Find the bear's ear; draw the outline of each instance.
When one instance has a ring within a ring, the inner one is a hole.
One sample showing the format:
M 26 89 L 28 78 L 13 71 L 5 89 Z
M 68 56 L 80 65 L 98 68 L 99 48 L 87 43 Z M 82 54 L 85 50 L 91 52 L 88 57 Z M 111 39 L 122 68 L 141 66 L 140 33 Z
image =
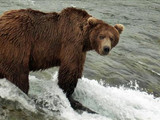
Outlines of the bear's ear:
M 114 27 L 118 30 L 119 34 L 121 34 L 124 29 L 124 25 L 120 24 L 116 24 Z
M 94 26 L 98 24 L 98 20 L 97 19 L 93 17 L 89 17 L 87 21 L 89 25 Z

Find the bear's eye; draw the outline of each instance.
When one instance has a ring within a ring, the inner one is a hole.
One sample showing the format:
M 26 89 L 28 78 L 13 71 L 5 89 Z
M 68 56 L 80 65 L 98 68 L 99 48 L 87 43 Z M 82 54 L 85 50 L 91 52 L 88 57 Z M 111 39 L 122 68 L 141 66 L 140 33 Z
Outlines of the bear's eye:
M 111 36 L 110 40 L 113 41 L 114 40 Z
M 102 40 L 106 37 L 104 35 L 100 35 L 99 38 L 100 39 Z

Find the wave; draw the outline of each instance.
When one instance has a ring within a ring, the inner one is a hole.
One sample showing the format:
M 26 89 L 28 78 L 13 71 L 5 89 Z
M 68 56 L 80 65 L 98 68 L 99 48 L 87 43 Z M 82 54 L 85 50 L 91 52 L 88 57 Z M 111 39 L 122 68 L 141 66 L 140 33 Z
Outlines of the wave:
M 17 0 L 17 3 L 21 3 L 28 6 L 35 6 L 35 1 L 33 0 Z
M 57 82 L 57 72 L 53 74 L 51 79 L 39 78 L 33 75 L 30 75 L 30 86 L 29 97 L 23 93 L 15 86 L 6 80 L 4 79 L 0 79 L 0 99 L 8 100 L 12 101 L 17 101 L 21 109 L 26 109 L 26 110 L 36 114 L 41 114 L 46 120 L 50 118 L 68 120 L 126 120 L 158 120 L 160 117 L 160 98 L 154 98 L 154 96 L 145 92 L 142 92 L 138 90 L 134 90 L 123 87 L 116 88 L 118 87 L 103 86 L 103 82 L 99 82 L 96 80 L 90 80 L 84 77 L 81 80 L 80 78 L 74 93 L 73 97 L 89 108 L 97 112 L 99 114 L 91 114 L 86 112 L 80 113 L 73 110 L 68 100 L 62 90 L 58 87 Z M 0 107 L 2 106 L 0 102 Z M 0 116 L 1 119 L 1 113 Z

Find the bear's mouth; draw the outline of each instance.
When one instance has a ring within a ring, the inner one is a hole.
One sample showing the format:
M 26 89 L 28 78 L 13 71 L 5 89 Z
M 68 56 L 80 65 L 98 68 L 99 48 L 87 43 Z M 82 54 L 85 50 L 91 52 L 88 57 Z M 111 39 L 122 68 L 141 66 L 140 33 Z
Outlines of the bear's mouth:
M 109 54 L 111 49 L 109 48 L 104 47 L 103 49 L 99 49 L 98 53 L 103 56 L 108 55 Z
M 99 54 L 102 56 L 105 56 L 109 54 L 109 52 L 106 52 L 102 50 L 99 50 L 98 53 Z

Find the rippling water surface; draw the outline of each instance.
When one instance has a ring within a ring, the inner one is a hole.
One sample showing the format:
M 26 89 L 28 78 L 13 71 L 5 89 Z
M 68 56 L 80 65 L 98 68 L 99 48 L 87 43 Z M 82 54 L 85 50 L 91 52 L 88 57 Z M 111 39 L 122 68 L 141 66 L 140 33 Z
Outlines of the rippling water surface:
M 95 17 L 103 20 L 112 25 L 120 23 L 125 25 L 125 31 L 122 33 L 119 44 L 113 49 L 109 55 L 104 57 L 97 54 L 95 51 L 88 52 L 83 74 L 84 78 L 80 79 L 73 97 L 88 107 L 99 113 L 98 115 L 95 115 L 84 112 L 80 114 L 75 111 L 71 108 L 69 103 L 62 91 L 57 85 L 57 74 L 58 68 L 54 68 L 41 72 L 30 73 L 30 88 L 29 97 L 24 94 L 17 88 L 4 79 L 0 79 L 0 120 L 25 120 L 23 119 L 31 120 L 35 119 L 40 120 L 57 120 L 55 119 L 68 120 L 160 120 L 160 0 L 108 0 L 98 0 L 100 1 L 92 0 L 47 0 L 0 0 L 0 11 L 1 15 L 5 11 L 13 9 L 30 8 L 41 10 L 46 12 L 55 11 L 59 12 L 64 8 L 71 6 L 84 9 L 89 13 Z

